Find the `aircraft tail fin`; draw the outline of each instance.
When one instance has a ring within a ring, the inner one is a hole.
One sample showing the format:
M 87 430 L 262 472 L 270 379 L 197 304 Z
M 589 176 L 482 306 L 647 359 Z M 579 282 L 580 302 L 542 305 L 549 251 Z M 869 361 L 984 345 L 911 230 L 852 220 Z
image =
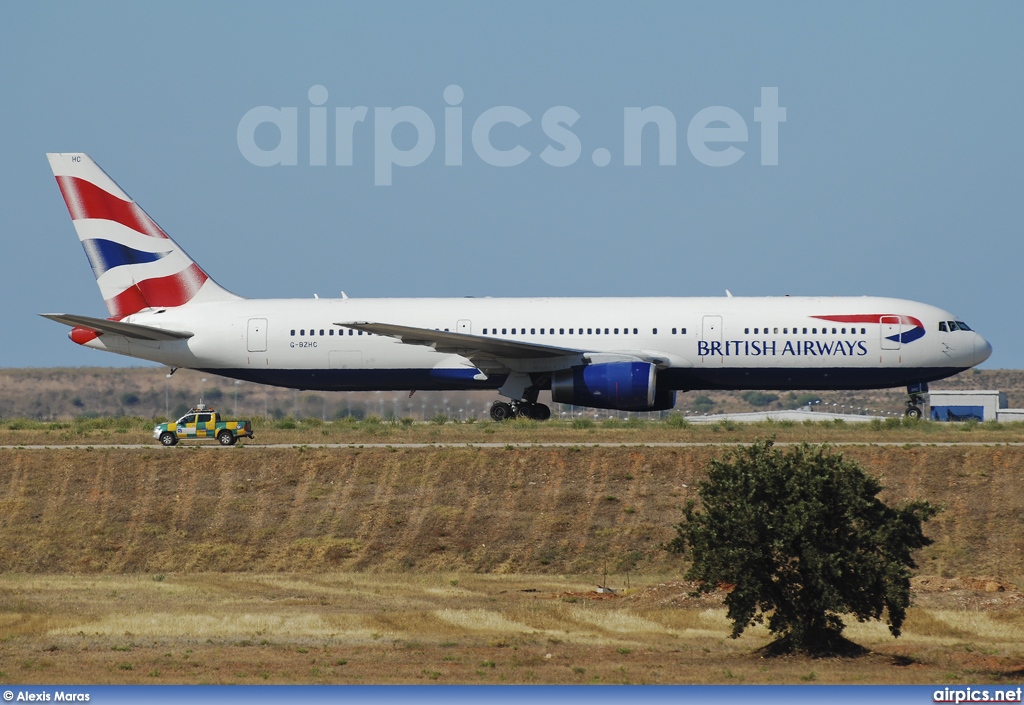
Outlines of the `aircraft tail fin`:
M 111 317 L 117 320 L 145 309 L 179 307 L 193 302 L 240 299 L 212 280 L 88 155 L 80 153 L 49 153 L 47 156 Z

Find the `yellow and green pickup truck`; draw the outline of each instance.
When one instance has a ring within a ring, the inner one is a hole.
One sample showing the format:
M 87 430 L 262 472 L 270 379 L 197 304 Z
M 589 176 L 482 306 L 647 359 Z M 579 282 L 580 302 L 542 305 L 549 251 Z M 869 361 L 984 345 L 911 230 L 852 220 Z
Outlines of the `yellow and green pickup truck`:
M 222 446 L 234 445 L 240 437 L 253 438 L 252 424 L 248 421 L 223 421 L 214 409 L 204 404 L 199 404 L 175 422 L 169 422 L 156 425 L 152 434 L 165 446 L 173 446 L 181 439 L 216 439 Z

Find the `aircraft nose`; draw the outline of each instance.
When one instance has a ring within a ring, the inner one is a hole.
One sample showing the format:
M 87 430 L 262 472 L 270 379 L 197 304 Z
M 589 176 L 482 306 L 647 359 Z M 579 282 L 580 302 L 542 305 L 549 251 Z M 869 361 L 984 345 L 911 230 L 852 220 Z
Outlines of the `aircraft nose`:
M 992 352 L 992 346 L 985 338 L 980 335 L 977 335 L 974 347 L 974 365 L 980 364 L 989 358 Z

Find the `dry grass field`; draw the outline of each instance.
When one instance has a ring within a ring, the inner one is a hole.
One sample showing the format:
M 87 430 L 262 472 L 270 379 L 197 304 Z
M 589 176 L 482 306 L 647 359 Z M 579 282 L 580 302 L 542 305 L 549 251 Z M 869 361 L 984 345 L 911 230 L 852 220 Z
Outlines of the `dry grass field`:
M 3 575 L 0 579 L 0 681 L 30 683 L 466 683 L 474 684 L 863 683 L 1018 683 L 1024 666 L 1024 627 L 1019 592 L 988 593 L 959 589 L 918 592 L 899 641 L 878 624 L 853 624 L 846 633 L 872 652 L 853 659 L 763 658 L 755 650 L 769 642 L 763 629 L 753 629 L 738 640 L 730 640 L 720 594 L 697 600 L 688 596 L 689 585 L 647 578 L 613 596 L 600 594 L 579 578 L 543 575 L 409 574 L 328 574 L 220 574 L 104 576 Z
M 0 682 L 118 683 L 852 683 L 1017 682 L 1024 673 L 1024 611 L 1018 586 L 1024 583 L 1024 494 L 1019 492 L 1023 446 L 875 446 L 863 443 L 842 450 L 882 479 L 888 501 L 922 497 L 946 508 L 926 529 L 936 543 L 918 553 L 921 574 L 903 637 L 894 641 L 880 624 L 852 624 L 846 634 L 872 652 L 857 659 L 761 658 L 756 650 L 768 640 L 761 630 L 730 640 L 719 594 L 695 600 L 678 580 L 686 564 L 660 549 L 707 466 L 723 447 L 456 447 L 232 448 L 0 449 Z M 396 426 L 395 433 L 447 432 L 455 426 Z M 568 429 L 573 435 L 637 430 L 595 427 Z M 600 583 L 620 589 L 614 597 L 593 592 Z M 284 433 L 323 433 L 320 427 L 280 430 Z M 944 431 L 971 437 L 985 428 Z M 507 426 L 494 434 L 537 430 Z M 719 438 L 748 431 L 721 428 Z M 46 433 L 25 428 L 6 433 Z

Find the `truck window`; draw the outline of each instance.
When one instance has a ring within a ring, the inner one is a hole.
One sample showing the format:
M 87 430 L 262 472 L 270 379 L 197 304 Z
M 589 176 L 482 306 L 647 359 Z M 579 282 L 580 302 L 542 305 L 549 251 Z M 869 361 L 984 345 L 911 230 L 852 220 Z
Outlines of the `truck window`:
M 180 424 L 191 424 L 195 423 L 196 419 L 196 415 L 187 415 L 183 417 L 177 422 Z
M 209 423 L 212 419 L 212 414 L 200 414 L 198 417 L 198 423 Z

